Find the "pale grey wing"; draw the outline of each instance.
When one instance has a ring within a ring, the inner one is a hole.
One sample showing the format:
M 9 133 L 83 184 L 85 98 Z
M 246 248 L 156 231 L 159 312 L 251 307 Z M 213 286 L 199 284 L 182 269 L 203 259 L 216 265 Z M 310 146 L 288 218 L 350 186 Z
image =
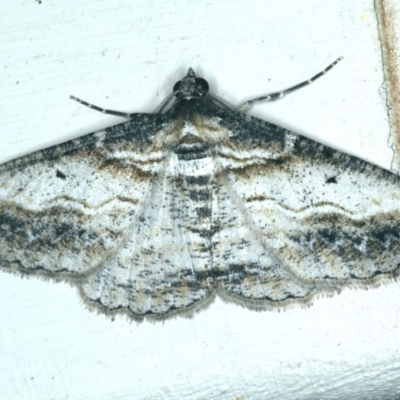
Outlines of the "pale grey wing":
M 136 119 L 12 161 L 0 167 L 0 265 L 4 270 L 43 274 L 57 278 L 68 277 L 82 277 L 92 272 L 122 247 L 128 238 L 131 230 L 139 221 L 145 202 L 151 191 L 152 180 L 158 179 L 164 155 L 153 141 L 157 133 L 154 126 L 161 124 L 159 116 L 142 114 Z
M 319 292 L 339 291 L 345 285 L 368 286 L 382 280 L 398 276 L 400 272 L 400 180 L 398 176 L 351 156 L 339 152 L 308 139 L 259 121 L 257 131 L 245 130 L 230 138 L 230 143 L 220 148 L 220 176 L 221 188 L 217 196 L 218 209 L 236 209 L 236 216 L 231 220 L 220 211 L 221 232 L 225 232 L 225 240 L 220 253 L 220 267 L 227 273 L 219 279 L 223 294 L 234 299 L 262 300 L 269 305 L 281 305 L 292 301 L 307 300 Z
M 151 194 L 146 202 L 146 207 L 141 211 L 139 223 L 134 226 L 123 246 L 98 269 L 83 282 L 81 293 L 90 305 L 97 306 L 110 313 L 119 311 L 132 312 L 136 318 L 150 317 L 161 318 L 167 313 L 194 310 L 208 303 L 214 297 L 215 285 L 212 275 L 208 273 L 211 262 L 209 236 L 202 231 L 197 204 L 188 195 L 188 189 L 184 178 L 180 178 L 174 167 L 174 155 L 164 163 L 165 177 L 153 183 Z

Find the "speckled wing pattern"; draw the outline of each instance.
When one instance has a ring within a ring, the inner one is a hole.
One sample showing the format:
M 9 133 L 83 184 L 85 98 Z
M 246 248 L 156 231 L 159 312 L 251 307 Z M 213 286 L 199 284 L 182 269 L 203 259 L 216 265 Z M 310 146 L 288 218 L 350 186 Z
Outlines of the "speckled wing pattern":
M 398 224 L 400 217 L 400 181 L 397 175 L 266 122 L 235 111 L 217 98 L 191 89 L 189 97 L 182 87 L 175 90 L 176 98 L 172 105 L 155 114 L 136 114 L 129 121 L 9 162 L 0 167 L 0 266 L 1 270 L 65 280 L 78 287 L 86 304 L 108 314 L 125 313 L 136 319 L 163 318 L 180 313 L 188 313 L 205 306 L 217 295 L 251 308 L 266 309 L 296 303 L 307 304 L 315 295 L 339 292 L 344 286 L 369 287 L 399 275 L 400 234 Z

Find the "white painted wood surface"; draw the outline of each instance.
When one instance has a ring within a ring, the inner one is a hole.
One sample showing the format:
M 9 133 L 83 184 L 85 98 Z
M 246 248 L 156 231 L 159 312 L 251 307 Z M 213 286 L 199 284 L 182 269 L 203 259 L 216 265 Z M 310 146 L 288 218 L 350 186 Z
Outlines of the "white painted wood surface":
M 342 54 L 345 59 L 318 82 L 274 104 L 257 105 L 250 113 L 389 168 L 392 156 L 388 143 L 390 130 L 387 118 L 380 51 L 373 2 L 364 0 L 325 2 L 314 0 L 255 0 L 166 1 L 160 2 L 117 0 L 113 1 L 16 0 L 0 2 L 1 25 L 0 162 L 123 121 L 88 109 L 68 99 L 71 94 L 104 107 L 129 111 L 152 111 L 191 66 L 208 81 L 216 94 L 236 105 L 257 95 L 285 88 L 312 76 Z M 400 393 L 400 284 L 394 283 L 372 290 L 344 290 L 340 296 L 318 300 L 308 309 L 295 308 L 282 312 L 256 312 L 218 301 L 191 319 L 178 318 L 161 323 L 132 323 L 121 317 L 113 321 L 84 309 L 74 288 L 64 285 L 0 273 L 0 397 L 6 399 L 294 399 L 396 399 Z

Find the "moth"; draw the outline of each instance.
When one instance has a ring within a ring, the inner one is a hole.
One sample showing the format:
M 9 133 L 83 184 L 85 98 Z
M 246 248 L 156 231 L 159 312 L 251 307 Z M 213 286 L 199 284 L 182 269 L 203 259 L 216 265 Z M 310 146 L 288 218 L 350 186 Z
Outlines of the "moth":
M 289 89 L 250 100 L 238 109 L 210 92 L 207 81 L 195 75 L 192 69 L 173 88 L 171 95 L 152 113 L 126 113 L 103 109 L 73 97 L 82 104 L 104 113 L 126 117 L 128 121 L 9 162 L 0 167 L 0 270 L 66 281 L 77 287 L 86 304 L 109 315 L 124 313 L 137 320 L 148 318 L 161 319 L 180 313 L 188 315 L 210 303 L 215 296 L 255 309 L 281 308 L 291 304 L 309 304 L 315 296 L 336 294 L 344 287 L 370 287 L 399 276 L 399 259 L 400 181 L 395 174 L 270 123 L 247 115 L 244 111 L 254 103 L 275 100 L 316 80 L 337 63 L 340 58 L 314 77 Z

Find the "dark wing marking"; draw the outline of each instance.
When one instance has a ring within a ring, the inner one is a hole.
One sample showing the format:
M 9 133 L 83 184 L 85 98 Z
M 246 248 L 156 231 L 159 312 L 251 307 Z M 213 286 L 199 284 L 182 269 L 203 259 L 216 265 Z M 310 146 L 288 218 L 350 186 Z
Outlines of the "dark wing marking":
M 158 133 L 155 128 L 159 124 L 160 116 L 141 115 L 134 121 L 130 121 L 15 160 L 2 166 L 0 173 L 0 262 L 2 267 L 50 276 L 55 273 L 59 276 L 85 275 L 98 268 L 108 254 L 123 246 L 127 234 L 137 222 L 140 211 L 151 190 L 151 182 L 161 174 L 160 167 L 165 156 L 152 141 Z
M 380 281 L 398 276 L 400 272 L 400 230 L 397 225 L 400 218 L 400 180 L 398 176 L 361 160 L 262 121 L 253 119 L 248 129 L 242 124 L 242 131 L 231 137 L 230 142 L 219 149 L 221 190 L 218 196 L 219 208 L 236 209 L 236 216 L 228 223 L 228 216 L 223 223 L 223 231 L 229 229 L 228 241 L 221 249 L 224 269 L 227 275 L 220 283 L 227 296 L 232 296 L 236 299 L 263 300 L 265 304 L 278 305 L 301 299 L 306 301 L 319 292 L 339 291 L 344 286 L 372 285 Z M 245 232 L 236 231 L 235 226 L 244 227 Z M 333 184 L 327 177 L 335 177 Z M 248 121 L 250 116 L 239 117 Z M 240 260 L 235 255 L 243 253 Z

